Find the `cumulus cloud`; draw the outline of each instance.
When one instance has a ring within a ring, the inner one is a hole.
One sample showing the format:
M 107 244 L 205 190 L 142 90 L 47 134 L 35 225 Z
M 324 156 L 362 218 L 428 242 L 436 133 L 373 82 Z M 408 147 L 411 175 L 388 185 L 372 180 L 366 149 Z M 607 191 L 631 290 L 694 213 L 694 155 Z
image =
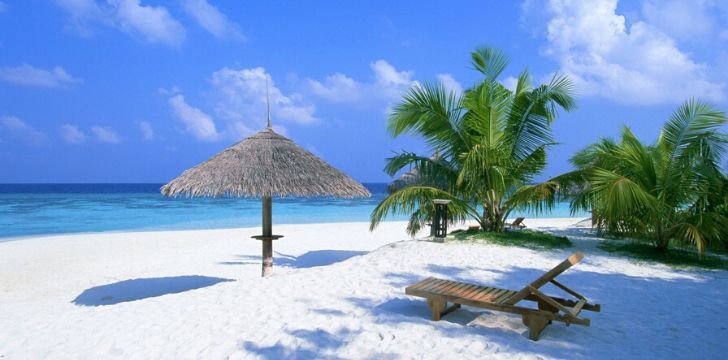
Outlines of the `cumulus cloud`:
M 323 82 L 311 79 L 305 79 L 311 92 L 315 95 L 334 102 L 351 102 L 361 100 L 362 85 L 353 79 L 341 73 L 336 73 L 326 77 Z
M 175 19 L 171 15 L 165 7 L 161 6 L 142 5 L 139 0 L 108 0 L 104 2 L 98 2 L 94 0 L 56 0 L 57 4 L 69 14 L 71 25 L 82 34 L 86 35 L 91 32 L 90 27 L 95 24 L 116 28 L 152 43 L 160 43 L 175 47 L 179 46 L 185 41 L 186 35 L 184 27 Z
M 398 71 L 395 67 L 384 60 L 377 60 L 369 66 L 374 74 L 376 81 L 375 85 L 377 90 L 381 91 L 382 95 L 391 100 L 395 100 L 400 98 L 402 93 L 410 89 L 411 87 L 419 85 L 417 81 L 413 79 L 414 71 Z
M 43 132 L 37 130 L 19 118 L 12 116 L 4 116 L 0 118 L 0 126 L 8 132 L 32 146 L 42 146 L 47 144 L 48 140 L 48 136 Z
M 370 63 L 370 69 L 374 80 L 370 82 L 360 82 L 340 73 L 336 73 L 325 78 L 321 81 L 312 79 L 306 79 L 307 92 L 314 96 L 333 102 L 346 103 L 356 103 L 360 105 L 385 104 L 388 108 L 390 103 L 399 99 L 404 92 L 419 84 L 413 77 L 414 71 L 400 71 L 383 59 Z M 439 74 L 444 81 L 449 81 L 447 86 L 461 86 L 448 74 Z
M 154 140 L 155 138 L 155 134 L 154 130 L 152 126 L 149 122 L 143 121 L 138 121 L 137 124 L 142 134 L 142 138 L 145 140 Z
M 683 41 L 699 41 L 704 39 L 712 34 L 718 26 L 713 16 L 716 11 L 717 4 L 713 1 L 705 0 L 696 0 L 688 2 L 683 0 L 648 0 L 643 3 L 642 10 L 649 24 L 658 28 L 674 38 Z
M 94 135 L 97 141 L 104 143 L 117 144 L 121 143 L 121 138 L 111 127 L 92 126 L 91 131 Z
M 185 126 L 185 131 L 189 133 L 199 140 L 204 141 L 216 141 L 219 137 L 213 118 L 199 109 L 188 104 L 182 94 L 176 93 L 169 98 L 168 102 L 178 120 L 180 120 Z
M 203 28 L 218 38 L 241 41 L 245 40 L 245 37 L 239 28 L 239 25 L 229 20 L 229 18 L 218 9 L 205 0 L 185 0 L 183 3 L 183 9 Z
M 69 74 L 61 67 L 57 66 L 50 70 L 40 69 L 27 64 L 23 64 L 16 67 L 0 67 L 0 80 L 7 82 L 25 86 L 37 87 L 56 88 L 72 85 L 81 81 Z
M 463 91 L 462 85 L 450 74 L 446 73 L 442 73 L 436 75 L 437 80 L 443 85 L 448 92 L 454 92 L 457 94 L 461 94 Z
M 260 67 L 247 69 L 233 69 L 226 67 L 212 73 L 210 81 L 214 88 L 215 104 L 215 111 L 221 118 L 234 123 L 243 131 L 244 127 L 256 129 L 262 127 L 266 122 L 266 78 L 269 79 L 270 108 L 274 124 L 281 121 L 303 125 L 310 125 L 320 121 L 315 116 L 316 107 L 312 104 L 305 102 L 301 94 L 284 94 L 264 68 Z
M 675 103 L 693 96 L 712 101 L 722 101 L 725 97 L 723 84 L 712 81 L 707 74 L 707 66 L 693 60 L 689 54 L 680 50 L 671 36 L 646 22 L 637 21 L 626 27 L 624 16 L 616 14 L 617 0 L 605 0 L 589 2 L 569 0 L 551 0 L 548 5 L 550 17 L 547 28 L 548 40 L 547 54 L 559 62 L 562 71 L 574 80 L 581 94 L 603 96 L 620 103 L 641 104 Z
M 87 137 L 85 133 L 83 132 L 76 126 L 68 124 L 64 124 L 64 125 L 60 127 L 59 132 L 62 140 L 67 143 L 72 144 L 80 144 L 85 142 Z

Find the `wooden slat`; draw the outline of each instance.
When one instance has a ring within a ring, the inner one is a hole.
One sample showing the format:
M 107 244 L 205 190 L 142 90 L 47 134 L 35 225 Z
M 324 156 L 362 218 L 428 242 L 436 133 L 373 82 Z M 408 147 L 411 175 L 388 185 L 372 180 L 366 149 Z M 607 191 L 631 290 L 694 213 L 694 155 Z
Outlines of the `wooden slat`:
M 465 294 L 466 297 L 470 299 L 474 299 L 476 295 L 480 293 L 484 287 L 478 285 Z
M 415 284 L 410 286 L 410 288 L 415 289 L 419 289 L 432 282 L 436 280 L 435 278 L 427 278 Z
M 482 293 L 483 294 L 479 296 L 475 299 L 477 300 L 481 300 L 484 299 L 489 298 L 490 295 L 492 295 L 492 293 L 499 290 L 498 288 L 491 287 L 487 287 L 487 290 Z
M 442 286 L 442 285 L 447 283 L 447 281 L 439 279 L 436 279 L 432 282 L 426 287 L 421 290 L 426 291 L 432 291 L 432 289 Z
M 489 291 L 490 291 L 491 288 L 484 286 L 480 286 L 477 292 L 473 294 L 472 293 L 471 299 L 474 300 L 480 299 L 482 297 Z
M 497 292 L 493 293 L 490 299 L 488 299 L 492 302 L 495 302 L 496 299 L 505 293 L 506 293 L 509 291 L 504 289 L 499 289 Z
M 571 313 L 574 316 L 578 316 L 578 315 L 581 311 L 582 307 L 587 303 L 586 299 L 582 299 L 572 308 Z
M 458 291 L 457 295 L 461 297 L 468 297 L 468 294 L 474 289 L 478 287 L 478 285 L 475 285 L 470 284 L 466 285 L 461 288 Z
M 451 289 L 459 285 L 458 284 L 458 283 L 450 281 L 444 281 L 442 284 L 435 289 L 431 290 L 431 291 L 439 294 L 442 293 L 448 293 L 452 290 Z
M 550 282 L 552 283 L 556 286 L 575 297 L 579 299 L 585 299 L 582 295 L 571 289 L 566 286 L 555 279 L 551 279 Z
M 471 286 L 463 290 L 462 295 L 463 297 L 467 298 L 471 298 L 474 293 L 481 287 L 477 285 L 471 285 Z
M 502 302 L 517 292 L 514 291 L 508 291 L 494 299 L 494 302 L 498 303 Z
M 457 285 L 451 289 L 450 290 L 448 293 L 451 295 L 459 296 L 460 294 L 459 295 L 460 290 L 468 286 L 468 284 L 462 283 L 457 283 Z

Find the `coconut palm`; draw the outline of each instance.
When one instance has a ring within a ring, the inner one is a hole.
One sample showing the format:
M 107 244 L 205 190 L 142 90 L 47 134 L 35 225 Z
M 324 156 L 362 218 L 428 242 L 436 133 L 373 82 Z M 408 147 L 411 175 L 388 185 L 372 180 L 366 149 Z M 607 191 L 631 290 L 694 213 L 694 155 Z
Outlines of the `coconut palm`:
M 622 132 L 620 142 L 603 139 L 579 152 L 570 161 L 578 169 L 551 180 L 561 184 L 561 192 L 569 194 L 572 199 L 572 211 L 592 209 L 593 220 L 600 230 L 615 234 L 649 240 L 661 251 L 667 251 L 671 242 L 694 244 L 700 254 L 712 242 L 718 242 L 728 234 L 728 219 L 725 215 L 726 193 L 726 178 L 718 167 L 728 144 L 727 135 L 719 130 L 726 122 L 725 114 L 700 101 L 688 100 L 676 110 L 664 126 L 655 145 L 644 145 L 626 126 Z
M 532 87 L 529 72 L 522 71 L 512 92 L 497 80 L 508 64 L 508 58 L 500 51 L 485 46 L 471 53 L 473 67 L 485 77 L 461 95 L 446 91 L 443 86 L 427 83 L 412 88 L 394 108 L 389 117 L 388 130 L 395 137 L 409 132 L 422 137 L 428 146 L 428 154 L 439 154 L 435 158 L 404 151 L 387 160 L 385 171 L 392 176 L 406 168 L 417 168 L 417 182 L 408 184 L 388 196 L 376 207 L 371 216 L 371 229 L 391 214 L 407 214 L 411 216 L 407 230 L 411 234 L 415 234 L 432 215 L 432 200 L 438 198 L 451 200 L 449 215 L 450 222 L 473 218 L 486 230 L 503 231 L 505 220 L 513 209 L 529 207 L 537 212 L 553 205 L 550 195 L 555 192 L 555 182 L 527 186 L 546 165 L 546 149 L 554 143 L 550 126 L 557 117 L 558 109 L 572 110 L 575 106 L 571 81 L 566 77 L 556 74 L 548 84 Z

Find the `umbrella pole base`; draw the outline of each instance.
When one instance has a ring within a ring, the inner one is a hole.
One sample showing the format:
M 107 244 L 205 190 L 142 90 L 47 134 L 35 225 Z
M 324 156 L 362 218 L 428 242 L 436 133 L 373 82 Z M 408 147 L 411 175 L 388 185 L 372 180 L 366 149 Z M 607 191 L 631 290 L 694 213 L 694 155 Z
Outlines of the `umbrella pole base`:
M 272 274 L 273 261 L 272 256 L 272 240 L 268 239 L 262 241 L 262 256 L 263 260 L 262 267 L 262 277 L 266 277 Z

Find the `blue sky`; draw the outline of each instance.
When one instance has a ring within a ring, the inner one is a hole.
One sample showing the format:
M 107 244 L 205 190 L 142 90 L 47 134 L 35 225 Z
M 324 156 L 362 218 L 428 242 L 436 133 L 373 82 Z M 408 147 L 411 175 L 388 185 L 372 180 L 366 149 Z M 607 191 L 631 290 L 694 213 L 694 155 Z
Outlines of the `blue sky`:
M 601 137 L 615 137 L 624 123 L 649 142 L 656 138 L 660 127 L 677 105 L 693 95 L 726 111 L 728 101 L 728 1 L 674 1 L 502 1 L 396 1 L 345 2 L 339 1 L 254 2 L 198 0 L 160 1 L 119 0 L 0 1 L 0 163 L 0 182 L 164 182 L 265 126 L 265 76 L 270 76 L 274 128 L 362 182 L 389 181 L 382 171 L 385 158 L 404 149 L 424 153 L 428 151 L 416 137 L 390 138 L 385 129 L 388 108 L 413 84 L 439 81 L 456 92 L 477 82 L 479 75 L 468 66 L 469 52 L 480 45 L 496 46 L 508 53 L 512 61 L 502 80 L 507 85 L 526 67 L 538 82 L 546 81 L 555 71 L 570 75 L 579 88 L 578 110 L 560 117 L 553 126 L 559 145 L 552 149 L 543 178 L 567 171 L 570 154 Z

